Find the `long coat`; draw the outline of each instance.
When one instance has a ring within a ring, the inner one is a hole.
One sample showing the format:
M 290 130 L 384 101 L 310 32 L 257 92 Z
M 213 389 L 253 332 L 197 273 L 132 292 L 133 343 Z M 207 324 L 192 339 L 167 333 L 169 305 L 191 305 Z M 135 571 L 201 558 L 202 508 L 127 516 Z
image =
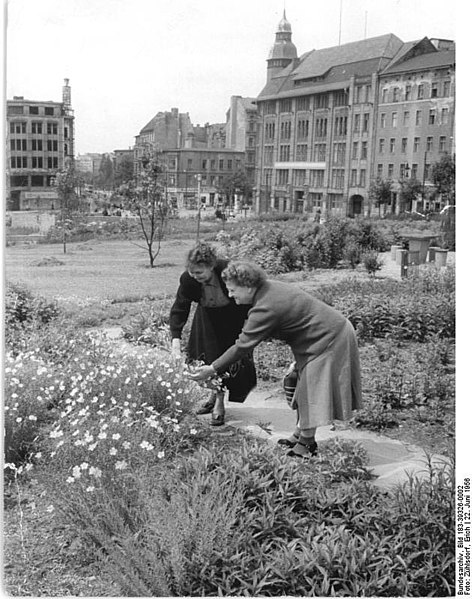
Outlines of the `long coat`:
M 292 348 L 299 374 L 299 380 L 294 398 L 299 411 L 299 428 L 310 428 L 326 424 L 334 419 L 346 420 L 352 416 L 352 410 L 361 407 L 360 364 L 356 336 L 351 323 L 338 311 L 291 284 L 268 280 L 256 292 L 241 333 L 233 345 L 211 364 L 219 372 L 225 369 L 247 351 L 252 351 L 257 344 L 270 337 L 280 338 Z
M 181 338 L 183 329 L 188 320 L 190 314 L 192 303 L 196 302 L 197 306 L 192 322 L 187 350 L 188 360 L 200 360 L 209 364 L 226 350 L 233 345 L 241 331 L 250 306 L 238 306 L 233 299 L 229 298 L 227 289 L 221 277 L 221 273 L 227 265 L 227 261 L 219 259 L 214 269 L 221 289 L 228 298 L 228 305 L 221 307 L 208 307 L 201 305 L 203 286 L 186 271 L 181 275 L 175 300 L 170 311 L 170 329 L 172 339 Z M 229 401 L 241 402 L 245 400 L 249 392 L 256 384 L 256 374 L 251 350 L 241 353 L 231 366 L 224 370 L 224 385 L 229 389 Z

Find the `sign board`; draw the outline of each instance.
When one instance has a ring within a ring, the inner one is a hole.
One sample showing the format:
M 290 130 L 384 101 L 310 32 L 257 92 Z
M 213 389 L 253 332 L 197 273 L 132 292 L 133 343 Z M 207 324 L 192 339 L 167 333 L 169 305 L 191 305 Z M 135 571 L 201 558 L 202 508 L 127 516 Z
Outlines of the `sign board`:
M 38 198 L 41 199 L 57 199 L 58 197 L 57 193 L 55 192 L 43 192 L 40 191 L 36 192 L 24 192 L 24 199 L 33 199 L 33 200 Z

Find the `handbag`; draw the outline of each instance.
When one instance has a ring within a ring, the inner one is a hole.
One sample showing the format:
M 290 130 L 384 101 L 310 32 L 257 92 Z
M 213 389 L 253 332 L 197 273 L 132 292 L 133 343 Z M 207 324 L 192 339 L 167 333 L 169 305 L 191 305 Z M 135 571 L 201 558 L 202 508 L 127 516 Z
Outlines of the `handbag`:
M 229 393 L 228 399 L 230 402 L 243 403 L 251 391 L 257 385 L 257 380 L 256 371 L 252 355 L 246 355 L 237 362 L 229 367 L 228 371 L 223 375 L 224 381 Z

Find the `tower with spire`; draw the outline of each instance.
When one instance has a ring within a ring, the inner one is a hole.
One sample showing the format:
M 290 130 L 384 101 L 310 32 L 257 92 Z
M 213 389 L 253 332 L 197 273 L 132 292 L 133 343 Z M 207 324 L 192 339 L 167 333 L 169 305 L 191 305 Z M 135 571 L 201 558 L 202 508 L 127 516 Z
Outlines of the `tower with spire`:
M 275 35 L 275 42 L 272 47 L 267 62 L 267 81 L 269 81 L 294 60 L 297 60 L 297 51 L 296 47 L 291 40 L 292 34 L 291 24 L 287 21 L 285 9 L 284 8 L 283 16 L 280 22 L 279 22 L 277 31 Z

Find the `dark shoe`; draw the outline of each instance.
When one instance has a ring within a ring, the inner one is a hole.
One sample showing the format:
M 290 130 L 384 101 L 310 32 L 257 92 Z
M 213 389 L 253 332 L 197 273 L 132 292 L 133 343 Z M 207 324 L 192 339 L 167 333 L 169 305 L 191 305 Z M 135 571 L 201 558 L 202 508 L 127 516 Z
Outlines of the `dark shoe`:
M 225 417 L 224 414 L 217 415 L 213 414 L 212 413 L 212 417 L 210 421 L 211 426 L 220 426 L 224 425 L 225 421 Z
M 291 457 L 308 458 L 315 456 L 317 453 L 317 443 L 315 442 L 306 446 L 304 443 L 299 442 L 289 451 L 288 451 L 286 455 Z
M 215 404 L 215 400 L 214 399 L 210 399 L 199 408 L 196 412 L 197 415 L 201 415 L 211 413 L 213 409 Z
M 277 441 L 277 444 L 285 447 L 292 448 L 298 443 L 298 439 L 294 436 L 292 436 L 293 440 L 290 438 L 282 438 Z

